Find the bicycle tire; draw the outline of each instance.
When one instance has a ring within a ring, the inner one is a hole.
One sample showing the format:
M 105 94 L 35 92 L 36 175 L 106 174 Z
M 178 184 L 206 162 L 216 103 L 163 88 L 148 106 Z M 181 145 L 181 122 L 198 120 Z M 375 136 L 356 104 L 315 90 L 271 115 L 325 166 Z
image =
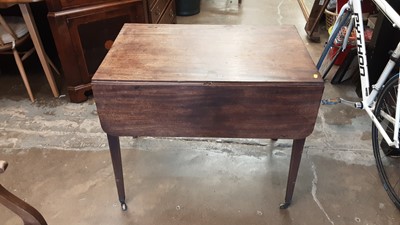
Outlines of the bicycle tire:
M 400 196 L 399 198 L 400 190 L 400 157 L 394 157 L 393 153 L 400 150 L 392 147 L 389 147 L 378 130 L 374 123 L 372 123 L 372 137 L 373 151 L 379 176 L 384 188 L 390 198 L 398 209 L 400 209 Z M 394 118 L 396 107 L 399 73 L 387 81 L 377 100 L 374 112 L 375 117 L 376 117 L 392 139 L 393 133 L 393 125 L 381 115 L 382 110 Z

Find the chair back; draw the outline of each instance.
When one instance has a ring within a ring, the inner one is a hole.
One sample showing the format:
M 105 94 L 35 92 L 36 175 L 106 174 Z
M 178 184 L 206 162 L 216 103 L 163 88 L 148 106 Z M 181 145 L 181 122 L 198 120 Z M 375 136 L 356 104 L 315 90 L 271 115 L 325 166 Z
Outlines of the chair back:
M 8 49 L 12 49 L 17 45 L 18 45 L 23 41 L 29 36 L 29 33 L 26 25 L 22 17 L 17 17 L 13 16 L 7 17 L 3 17 L 0 13 L 0 50 Z

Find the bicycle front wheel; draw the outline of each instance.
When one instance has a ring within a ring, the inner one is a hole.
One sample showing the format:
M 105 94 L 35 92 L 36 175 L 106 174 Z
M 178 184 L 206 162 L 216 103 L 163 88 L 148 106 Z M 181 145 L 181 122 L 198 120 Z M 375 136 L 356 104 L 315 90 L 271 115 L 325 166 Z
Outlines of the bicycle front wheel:
M 400 209 L 400 196 L 399 198 L 400 190 L 400 150 L 394 147 L 389 146 L 380 133 L 374 123 L 372 123 L 372 138 L 373 150 L 377 168 L 382 183 L 387 193 L 398 209 Z M 397 97 L 398 87 L 398 79 L 399 75 L 397 75 L 388 81 L 381 93 L 377 101 L 374 114 L 389 136 L 391 138 L 393 138 L 394 130 L 394 126 L 393 122 L 395 117 Z

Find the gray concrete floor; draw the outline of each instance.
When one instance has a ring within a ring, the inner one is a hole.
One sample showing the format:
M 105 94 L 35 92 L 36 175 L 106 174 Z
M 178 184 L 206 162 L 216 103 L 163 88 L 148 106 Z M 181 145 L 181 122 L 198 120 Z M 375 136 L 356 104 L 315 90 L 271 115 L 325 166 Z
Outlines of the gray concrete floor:
M 0 176 L 0 184 L 38 209 L 43 215 L 49 224 L 270 224 L 305 224 L 309 225 L 336 224 L 399 224 L 399 212 L 388 198 L 380 182 L 374 163 L 370 138 L 370 121 L 363 112 L 344 106 L 321 106 L 314 132 L 307 140 L 291 207 L 281 211 L 278 206 L 283 200 L 290 156 L 291 142 L 286 140 L 232 139 L 153 138 L 149 137 L 131 138 L 122 138 L 123 155 L 128 211 L 123 213 L 119 206 L 105 134 L 101 130 L 96 113 L 96 108 L 93 98 L 82 104 L 69 103 L 67 97 L 53 98 L 43 75 L 40 71 L 31 75 L 36 102 L 31 104 L 17 73 L 3 73 L 0 78 L 0 159 L 10 162 L 9 170 Z M 178 23 L 285 25 L 295 25 L 315 62 L 321 52 L 322 44 L 308 43 L 303 30 L 305 22 L 297 0 L 243 0 L 243 5 L 238 9 L 236 1 L 202 0 L 201 13 L 195 16 L 178 18 Z M 333 86 L 327 81 L 324 97 L 344 97 L 355 100 L 354 86 L 350 83 Z M 5 208 L 0 205 L 0 224 L 12 225 L 21 224 L 18 218 Z

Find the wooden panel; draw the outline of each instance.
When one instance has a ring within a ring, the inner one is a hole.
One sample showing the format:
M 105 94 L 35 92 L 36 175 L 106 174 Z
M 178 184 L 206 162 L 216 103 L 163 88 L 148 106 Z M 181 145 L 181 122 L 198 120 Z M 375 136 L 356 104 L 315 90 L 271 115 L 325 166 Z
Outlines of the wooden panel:
M 1 0 L 1 3 L 29 3 L 40 2 L 44 0 Z
M 96 74 L 96 80 L 141 81 L 182 81 L 233 82 L 237 81 L 248 82 L 321 82 L 319 76 L 314 77 L 318 72 L 294 26 L 284 26 L 274 27 L 270 26 L 214 25 L 181 25 L 125 24 L 111 49 Z
M 100 4 L 102 3 L 113 2 L 116 0 L 46 0 L 48 7 L 49 11 L 58 11 L 70 9 L 74 8 L 78 8 L 87 6 Z
M 317 114 L 323 89 L 322 83 L 312 85 L 288 83 L 263 83 L 259 84 L 233 83 L 149 83 L 93 81 L 93 87 L 97 108 L 102 127 L 107 134 L 118 136 L 161 136 L 204 137 L 281 138 L 301 139 L 306 137 L 312 132 Z
M 157 23 L 160 19 L 164 12 L 166 7 L 169 2 L 168 0 L 158 0 L 155 4 L 150 10 L 151 17 L 151 21 L 154 23 Z
M 304 29 L 305 29 L 308 38 L 313 41 L 319 42 L 320 40 L 319 31 L 318 33 L 320 20 L 329 1 L 327 0 L 315 0 L 309 17 L 306 24 Z
M 108 51 L 110 46 L 117 36 L 124 23 L 131 22 L 144 22 L 143 7 L 140 1 L 135 4 L 125 4 L 124 7 L 104 8 L 101 10 L 81 12 L 78 14 L 68 16 L 67 21 L 70 31 L 70 35 L 74 41 L 72 43 L 75 49 L 75 56 L 82 64 L 80 67 L 80 73 L 87 76 L 82 76 L 86 83 L 91 81 L 91 78 L 95 72 Z
M 90 95 L 91 87 L 90 82 L 95 71 L 104 57 L 123 24 L 129 22 L 145 22 L 146 15 L 144 8 L 143 1 L 139 0 L 123 0 L 89 6 L 71 10 L 67 10 L 56 12 L 49 12 L 48 17 L 52 32 L 63 69 L 67 85 L 68 94 L 72 102 L 81 102 L 86 100 L 89 93 Z
M 151 8 L 153 7 L 156 1 L 157 0 L 147 0 L 148 7 Z
M 176 15 L 176 11 L 175 2 L 174 0 L 170 2 L 164 13 L 158 23 L 161 24 L 168 24 L 175 23 Z

